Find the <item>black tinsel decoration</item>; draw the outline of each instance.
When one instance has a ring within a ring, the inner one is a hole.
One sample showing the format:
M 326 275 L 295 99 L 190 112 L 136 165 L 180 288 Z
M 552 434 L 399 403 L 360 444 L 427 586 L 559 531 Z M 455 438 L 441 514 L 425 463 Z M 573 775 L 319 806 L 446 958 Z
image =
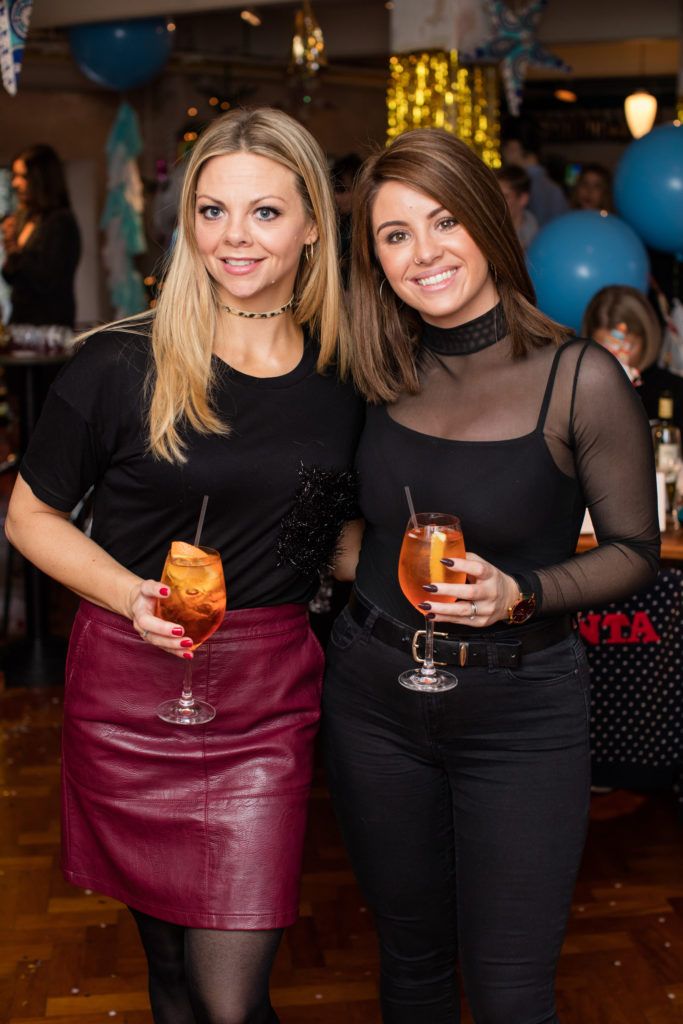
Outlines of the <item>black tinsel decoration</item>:
M 278 564 L 287 563 L 307 577 L 331 569 L 337 545 L 344 523 L 359 516 L 357 505 L 357 478 L 355 472 L 324 469 L 318 466 L 306 466 L 302 463 L 299 472 L 300 483 L 296 493 L 292 507 L 283 519 L 277 542 Z

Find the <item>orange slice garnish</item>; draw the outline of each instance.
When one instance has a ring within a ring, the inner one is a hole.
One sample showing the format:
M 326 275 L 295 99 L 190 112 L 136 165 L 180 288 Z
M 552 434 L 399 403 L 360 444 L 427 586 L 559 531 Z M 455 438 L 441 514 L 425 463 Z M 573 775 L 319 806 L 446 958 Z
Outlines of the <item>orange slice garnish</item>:
M 447 540 L 448 540 L 447 534 L 437 529 L 432 533 L 430 545 L 430 553 L 429 568 L 430 574 L 429 578 L 431 582 L 444 582 L 444 567 L 441 563 L 441 559 L 445 557 Z
M 200 548 L 185 542 L 177 541 L 171 542 L 171 557 L 175 559 L 180 558 L 193 559 L 206 557 L 206 553 Z

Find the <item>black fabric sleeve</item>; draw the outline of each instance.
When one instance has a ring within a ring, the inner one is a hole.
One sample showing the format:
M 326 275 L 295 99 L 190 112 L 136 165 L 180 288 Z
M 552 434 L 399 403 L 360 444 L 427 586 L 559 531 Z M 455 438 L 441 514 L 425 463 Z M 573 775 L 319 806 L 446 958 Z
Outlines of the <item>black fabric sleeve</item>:
M 598 546 L 591 551 L 577 555 L 560 564 L 535 571 L 542 615 L 571 612 L 621 599 L 653 584 L 659 567 L 660 535 L 658 523 L 654 455 L 648 422 L 640 399 L 616 360 L 597 346 L 587 345 L 577 363 L 571 411 L 570 436 L 573 440 L 576 471 L 595 530 Z
M 87 339 L 77 350 L 55 380 L 45 402 L 20 467 L 21 474 L 39 499 L 61 511 L 70 511 L 90 488 L 100 480 L 122 449 L 129 435 L 137 443 L 141 432 L 140 413 L 149 348 L 148 340 L 145 336 L 112 331 L 101 331 Z
M 110 459 L 97 429 L 53 389 L 48 396 L 20 467 L 21 475 L 39 500 L 60 511 L 70 512 L 104 472 Z

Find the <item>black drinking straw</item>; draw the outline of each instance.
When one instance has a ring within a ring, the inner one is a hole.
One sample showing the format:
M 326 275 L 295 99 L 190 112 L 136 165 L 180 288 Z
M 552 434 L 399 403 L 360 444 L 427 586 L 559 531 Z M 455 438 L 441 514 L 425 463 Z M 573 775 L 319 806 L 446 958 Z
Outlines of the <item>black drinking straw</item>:
M 405 484 L 404 489 L 405 493 L 407 502 L 409 507 L 411 519 L 412 519 L 414 529 L 416 530 L 419 528 L 416 514 L 410 490 L 409 486 Z
M 202 530 L 209 497 L 208 495 L 204 495 L 194 540 L 194 545 L 195 547 L 199 546 L 199 542 Z

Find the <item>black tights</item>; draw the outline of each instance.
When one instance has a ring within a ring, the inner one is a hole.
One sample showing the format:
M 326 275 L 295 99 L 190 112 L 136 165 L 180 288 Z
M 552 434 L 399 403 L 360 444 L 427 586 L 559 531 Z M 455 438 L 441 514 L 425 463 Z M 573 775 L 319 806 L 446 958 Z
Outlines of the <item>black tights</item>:
M 268 987 L 269 976 L 282 933 L 282 929 L 259 931 L 222 931 L 184 927 L 159 920 L 130 908 L 138 927 L 149 965 L 149 988 L 154 1024 L 277 1024 L 278 1018 L 271 1006 Z

